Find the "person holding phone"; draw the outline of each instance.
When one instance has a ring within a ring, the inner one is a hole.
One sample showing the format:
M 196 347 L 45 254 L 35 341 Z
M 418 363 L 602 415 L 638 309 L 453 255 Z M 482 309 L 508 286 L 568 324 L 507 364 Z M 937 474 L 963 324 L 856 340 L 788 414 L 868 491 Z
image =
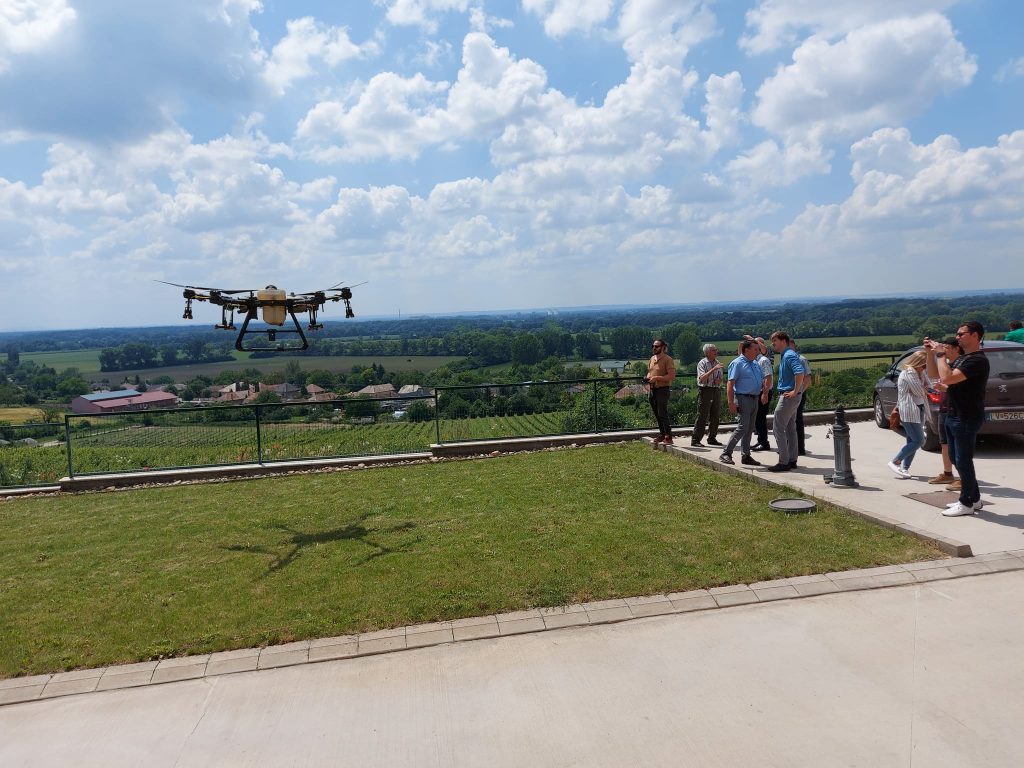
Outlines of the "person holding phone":
M 950 457 L 960 476 L 961 484 L 959 499 L 947 507 L 942 514 L 949 517 L 975 514 L 983 507 L 973 461 L 976 439 L 984 420 L 985 395 L 990 368 L 989 361 L 982 348 L 985 327 L 977 321 L 967 321 L 959 326 L 956 337 L 963 352 L 952 364 L 947 363 L 945 346 L 928 338 L 923 344 L 935 358 L 939 376 L 939 383 L 947 388 L 948 403 L 945 421 Z

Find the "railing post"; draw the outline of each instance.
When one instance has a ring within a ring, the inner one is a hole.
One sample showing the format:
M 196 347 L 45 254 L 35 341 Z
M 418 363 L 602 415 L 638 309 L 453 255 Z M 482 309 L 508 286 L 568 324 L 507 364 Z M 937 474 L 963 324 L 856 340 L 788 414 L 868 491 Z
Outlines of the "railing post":
M 435 432 L 436 438 L 436 444 L 441 445 L 440 426 L 439 401 L 439 392 L 438 388 L 435 388 L 434 395 Z
M 67 413 L 64 417 L 67 459 L 68 471 L 68 475 L 69 479 L 73 478 L 73 467 L 71 441 L 71 433 L 69 421 L 70 417 Z
M 600 432 L 599 423 L 598 393 L 598 384 L 596 380 L 593 383 L 593 400 L 594 422 L 594 433 Z
M 257 463 L 263 464 L 261 433 L 261 421 L 260 416 L 261 406 L 258 404 L 254 404 L 256 433 L 257 449 Z

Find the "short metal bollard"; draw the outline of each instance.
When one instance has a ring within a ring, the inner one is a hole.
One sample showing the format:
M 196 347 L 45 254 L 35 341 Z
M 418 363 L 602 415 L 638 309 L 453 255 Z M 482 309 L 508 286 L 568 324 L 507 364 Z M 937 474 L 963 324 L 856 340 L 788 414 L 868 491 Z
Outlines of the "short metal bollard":
M 829 432 L 833 440 L 834 452 L 834 474 L 825 477 L 825 481 L 836 487 L 859 487 L 852 471 L 852 460 L 850 450 L 850 428 L 845 419 L 845 408 L 841 405 L 836 408 L 835 415 L 835 420 Z

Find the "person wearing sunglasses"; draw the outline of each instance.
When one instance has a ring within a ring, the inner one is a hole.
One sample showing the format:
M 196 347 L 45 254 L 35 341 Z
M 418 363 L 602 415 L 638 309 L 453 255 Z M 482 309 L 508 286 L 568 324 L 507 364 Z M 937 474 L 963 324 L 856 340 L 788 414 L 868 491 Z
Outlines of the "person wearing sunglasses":
M 951 364 L 946 361 L 946 347 L 930 339 L 925 340 L 924 345 L 935 358 L 940 384 L 947 388 L 947 407 L 945 422 L 950 457 L 960 476 L 961 485 L 959 499 L 941 513 L 946 516 L 972 515 L 983 507 L 973 461 L 976 438 L 984 420 L 985 395 L 990 368 L 989 362 L 982 348 L 984 328 L 978 321 L 968 321 L 959 326 L 956 338 L 963 353 Z
M 658 425 L 660 435 L 654 442 L 669 445 L 673 444 L 668 408 L 671 381 L 675 379 L 676 373 L 673 359 L 669 356 L 667 346 L 663 340 L 657 338 L 652 345 L 652 353 L 645 378 L 650 390 L 649 400 Z

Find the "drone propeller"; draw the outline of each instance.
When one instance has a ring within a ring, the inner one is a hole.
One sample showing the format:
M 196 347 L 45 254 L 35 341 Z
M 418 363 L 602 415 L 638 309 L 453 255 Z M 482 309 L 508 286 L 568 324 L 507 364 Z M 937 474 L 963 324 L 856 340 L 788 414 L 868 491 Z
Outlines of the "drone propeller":
M 258 289 L 237 289 L 227 290 L 223 289 L 179 284 L 161 280 L 154 280 L 157 282 L 186 289 L 206 291 L 213 292 L 224 295 L 230 295 L 244 293 L 253 293 Z
M 350 290 L 361 286 L 367 284 L 368 280 L 352 286 L 341 287 L 340 283 L 336 286 L 319 291 L 315 291 L 296 294 L 295 293 L 289 294 L 293 296 L 314 296 L 318 294 L 331 292 L 332 291 L 342 291 L 346 289 Z

